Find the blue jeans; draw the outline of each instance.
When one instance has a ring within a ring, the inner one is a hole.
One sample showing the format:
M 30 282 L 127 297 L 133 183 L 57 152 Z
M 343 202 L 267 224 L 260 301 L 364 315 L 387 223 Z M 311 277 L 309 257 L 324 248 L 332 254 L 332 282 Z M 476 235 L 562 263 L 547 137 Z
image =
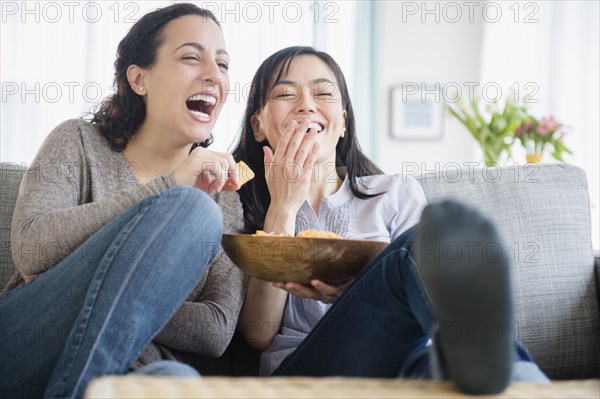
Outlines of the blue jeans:
M 132 374 L 150 376 L 166 376 L 189 377 L 196 377 L 200 376 L 197 370 L 186 364 L 177 361 L 169 360 L 161 360 L 143 366 L 129 374 Z
M 431 378 L 440 371 L 435 369 L 436 360 L 427 344 L 435 327 L 432 306 L 424 290 L 411 253 L 415 227 L 411 227 L 391 243 L 367 268 L 334 304 L 294 352 L 287 356 L 273 375 L 326 376 L 330 375 L 372 377 Z M 540 381 L 547 381 L 547 377 L 539 370 L 521 344 L 517 342 L 515 346 L 515 360 L 519 366 L 514 369 L 519 371 L 512 378 Z M 525 372 L 521 372 L 525 363 Z
M 178 186 L 142 200 L 105 225 L 63 260 L 31 282 L 17 288 L 0 299 L 0 371 L 0 396 L 13 398 L 60 397 L 76 398 L 82 397 L 89 382 L 96 377 L 112 374 L 124 374 L 144 348 L 169 320 L 194 287 L 204 269 L 214 256 L 220 244 L 222 220 L 220 209 L 212 199 L 200 190 Z

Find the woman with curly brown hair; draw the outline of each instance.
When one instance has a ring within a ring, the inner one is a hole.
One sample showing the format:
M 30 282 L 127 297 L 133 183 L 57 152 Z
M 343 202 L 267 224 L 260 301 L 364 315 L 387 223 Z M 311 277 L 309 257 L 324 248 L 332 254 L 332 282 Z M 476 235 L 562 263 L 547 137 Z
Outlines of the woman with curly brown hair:
M 106 100 L 90 121 L 69 120 L 56 127 L 45 140 L 23 180 L 13 218 L 11 239 L 14 259 L 18 271 L 0 299 L 0 352 L 0 397 L 81 397 L 92 378 L 110 374 L 122 374 L 159 359 L 177 359 L 180 352 L 218 356 L 224 351 L 234 331 L 243 298 L 243 275 L 218 251 L 222 230 L 236 230 L 243 219 L 237 194 L 227 193 L 238 188 L 236 168 L 232 156 L 207 150 L 212 130 L 227 95 L 229 58 L 220 26 L 213 14 L 190 4 L 178 4 L 147 14 L 136 23 L 119 45 L 115 68 L 116 93 Z M 166 372 L 180 374 L 195 374 L 195 370 L 172 363 L 152 363 L 146 373 Z M 209 194 L 214 194 L 227 219 L 223 220 L 220 208 Z

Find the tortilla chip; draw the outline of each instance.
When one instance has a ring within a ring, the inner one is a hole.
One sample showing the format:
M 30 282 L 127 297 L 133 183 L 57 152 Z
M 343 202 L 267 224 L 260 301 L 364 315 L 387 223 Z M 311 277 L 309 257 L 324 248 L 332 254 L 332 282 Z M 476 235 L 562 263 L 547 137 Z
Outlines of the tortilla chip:
M 322 230 L 314 230 L 305 230 L 298 233 L 295 237 L 314 238 L 329 238 L 342 239 L 343 237 L 337 234 L 330 231 Z M 257 230 L 254 236 L 286 236 L 282 234 L 267 233 L 262 230 Z M 292 237 L 294 236 L 288 233 L 287 237 Z
M 250 168 L 247 164 L 242 161 L 239 161 L 237 165 L 238 165 L 239 169 L 239 180 L 240 178 L 239 185 L 240 187 L 255 177 L 255 174 Z
M 243 185 L 255 177 L 255 174 L 250 168 L 247 164 L 242 161 L 237 162 L 238 170 L 238 176 L 239 180 L 236 185 L 236 182 L 228 181 L 227 184 L 228 187 L 234 187 L 237 189 L 241 188 Z
M 333 238 L 340 239 L 344 237 L 330 231 L 322 230 L 305 230 L 300 232 L 295 236 L 298 237 L 302 237 L 323 238 Z

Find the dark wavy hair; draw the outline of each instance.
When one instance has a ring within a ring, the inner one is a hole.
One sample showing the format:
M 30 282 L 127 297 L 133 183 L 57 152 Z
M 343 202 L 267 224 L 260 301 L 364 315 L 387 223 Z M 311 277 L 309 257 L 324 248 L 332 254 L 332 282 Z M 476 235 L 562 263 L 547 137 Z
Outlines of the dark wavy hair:
M 135 93 L 131 87 L 127 77 L 127 69 L 134 64 L 146 69 L 152 67 L 155 63 L 158 50 L 164 41 L 164 28 L 172 20 L 187 15 L 197 15 L 205 18 L 209 18 L 220 27 L 219 22 L 213 13 L 189 3 L 179 3 L 148 13 L 135 23 L 118 45 L 117 56 L 114 65 L 115 69 L 114 84 L 115 93 L 104 100 L 93 114 L 91 123 L 96 125 L 114 150 L 120 152 L 124 150 L 132 136 L 136 133 L 146 117 L 146 107 L 142 98 Z M 212 141 L 212 134 L 208 139 L 201 143 L 193 144 L 207 147 Z
M 295 46 L 283 49 L 270 56 L 261 64 L 253 78 L 244 117 L 241 128 L 241 137 L 232 154 L 236 161 L 244 160 L 257 176 L 246 184 L 238 191 L 243 206 L 245 230 L 249 232 L 263 229 L 265 216 L 270 204 L 270 196 L 265 177 L 263 147 L 269 145 L 266 140 L 260 143 L 255 140 L 251 120 L 254 115 L 259 113 L 269 100 L 273 86 L 287 73 L 294 58 L 301 55 L 310 55 L 318 57 L 327 65 L 335 75 L 342 100 L 342 107 L 347 113 L 345 136 L 339 140 L 336 149 L 336 168 L 345 167 L 351 190 L 355 196 L 361 199 L 367 199 L 381 194 L 367 194 L 358 187 L 359 183 L 357 177 L 384 174 L 377 166 L 364 155 L 357 141 L 355 118 L 346 82 L 340 67 L 332 57 L 326 53 L 310 47 Z

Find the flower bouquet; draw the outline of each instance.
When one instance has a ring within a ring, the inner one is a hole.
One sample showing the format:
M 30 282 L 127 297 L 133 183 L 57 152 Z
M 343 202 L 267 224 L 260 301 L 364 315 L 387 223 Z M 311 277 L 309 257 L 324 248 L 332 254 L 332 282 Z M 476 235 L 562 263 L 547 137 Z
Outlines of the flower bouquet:
M 552 116 L 538 120 L 534 117 L 530 117 L 521 124 L 518 129 L 514 132 L 514 136 L 521 142 L 527 153 L 527 162 L 532 163 L 540 162 L 545 149 L 550 146 L 552 150 L 551 155 L 559 161 L 564 162 L 562 157 L 563 151 L 572 155 L 572 151 L 567 148 L 563 143 L 563 139 L 565 132 L 564 126 Z
M 514 142 L 514 138 L 513 134 L 529 116 L 525 107 L 514 103 L 511 99 L 507 100 L 501 112 L 495 104 L 490 104 L 481 111 L 477 98 L 475 100 L 467 105 L 461 100 L 454 105 L 447 104 L 448 111 L 457 118 L 469 131 L 478 142 L 483 152 L 485 165 L 497 164 L 503 153 L 507 153 L 507 158 L 511 157 L 510 151 Z

